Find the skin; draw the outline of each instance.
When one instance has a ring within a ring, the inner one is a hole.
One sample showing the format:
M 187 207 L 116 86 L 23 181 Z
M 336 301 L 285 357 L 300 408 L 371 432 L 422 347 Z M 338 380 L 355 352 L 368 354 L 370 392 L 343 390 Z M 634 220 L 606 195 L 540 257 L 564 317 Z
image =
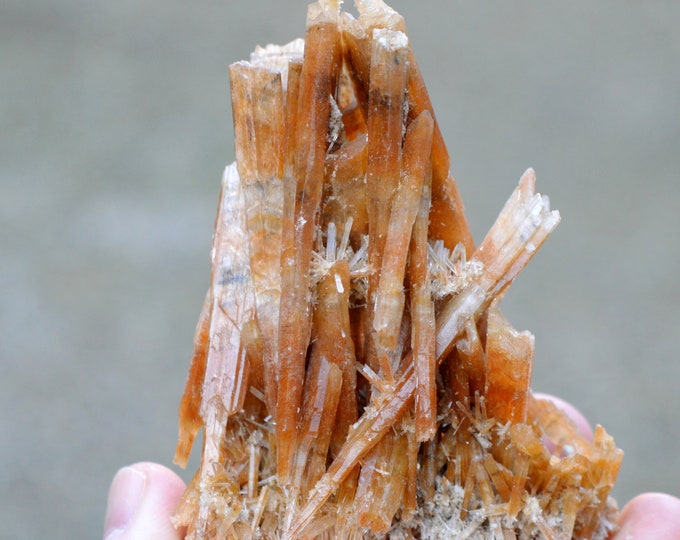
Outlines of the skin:
M 141 462 L 121 469 L 117 472 L 110 487 L 104 527 L 104 540 L 180 540 L 184 538 L 184 530 L 176 530 L 170 522 L 170 516 L 177 505 L 185 488 L 184 482 L 172 470 L 155 463 Z
M 120 469 L 116 474 L 110 488 L 104 527 L 104 540 L 184 540 L 184 529 L 177 530 L 170 523 L 170 516 L 177 505 L 185 488 L 184 482 L 170 469 L 155 463 L 141 462 Z M 680 499 L 663 493 L 645 493 L 633 498 L 623 509 L 620 515 L 619 530 L 608 540 L 671 540 L 680 538 Z M 592 437 L 592 429 L 585 417 L 571 405 L 556 397 L 545 395 L 536 396 L 551 399 L 570 416 L 585 435 Z

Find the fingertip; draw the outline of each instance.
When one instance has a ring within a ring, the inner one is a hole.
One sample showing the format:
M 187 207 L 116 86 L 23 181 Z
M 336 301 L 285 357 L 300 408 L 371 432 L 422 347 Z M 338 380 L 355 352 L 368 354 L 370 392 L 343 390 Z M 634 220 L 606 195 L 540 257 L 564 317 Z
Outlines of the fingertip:
M 537 399 L 550 401 L 557 407 L 563 411 L 574 423 L 581 434 L 589 440 L 593 441 L 593 429 L 586 417 L 575 407 L 570 403 L 558 397 L 549 394 L 541 393 L 534 393 L 534 397 Z
M 110 489 L 105 521 L 104 540 L 143 540 L 153 538 L 157 540 L 180 540 L 183 536 L 183 532 L 174 528 L 170 521 L 170 516 L 180 501 L 185 485 L 179 476 L 169 469 L 156 463 L 140 462 L 123 468 L 116 473 Z
M 621 513 L 619 522 L 620 528 L 610 540 L 627 540 L 631 538 L 638 540 L 677 540 L 680 536 L 680 499 L 664 493 L 645 493 L 634 498 L 625 506 Z
M 128 529 L 138 510 L 141 505 L 147 482 L 147 475 L 142 471 L 129 465 L 118 470 L 114 476 L 109 489 L 107 506 L 104 524 L 104 539 L 108 540 L 120 535 Z
M 183 480 L 172 470 L 160 464 L 151 462 L 140 462 L 130 465 L 130 468 L 138 471 L 146 476 L 151 482 L 167 491 L 169 499 L 174 499 L 179 500 L 186 486 Z

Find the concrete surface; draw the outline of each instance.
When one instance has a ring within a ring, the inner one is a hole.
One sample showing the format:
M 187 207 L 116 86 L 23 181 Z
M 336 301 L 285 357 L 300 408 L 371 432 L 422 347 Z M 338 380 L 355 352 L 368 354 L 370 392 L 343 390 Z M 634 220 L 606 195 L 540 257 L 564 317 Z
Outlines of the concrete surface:
M 0 8 L 0 474 L 0 537 L 13 538 L 99 538 L 109 481 L 117 468 L 138 459 L 171 463 L 176 433 L 176 409 L 187 371 L 193 330 L 208 279 L 208 253 L 221 168 L 234 158 L 226 65 L 247 55 L 256 43 L 285 42 L 304 33 L 305 1 L 5 0 Z M 626 454 L 616 493 L 622 503 L 641 490 L 680 492 L 680 362 L 677 355 L 680 324 L 680 175 L 680 3 L 672 1 L 472 2 L 394 2 L 405 18 L 446 139 L 476 238 L 480 240 L 526 166 L 536 167 L 539 188 L 563 214 L 562 225 L 506 297 L 505 312 L 519 329 L 532 329 L 538 342 L 534 387 L 573 400 L 593 421 L 606 425 Z

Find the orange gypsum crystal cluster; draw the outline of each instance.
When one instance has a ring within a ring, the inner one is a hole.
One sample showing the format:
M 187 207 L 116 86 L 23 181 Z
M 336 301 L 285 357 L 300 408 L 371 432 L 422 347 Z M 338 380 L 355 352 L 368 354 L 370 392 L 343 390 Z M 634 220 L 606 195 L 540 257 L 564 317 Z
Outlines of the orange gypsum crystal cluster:
M 237 162 L 224 171 L 212 249 L 210 284 L 197 327 L 189 377 L 180 407 L 176 463 L 185 466 L 196 435 L 204 429 L 201 465 L 172 518 L 192 539 L 403 538 L 536 539 L 605 539 L 616 521 L 616 504 L 609 495 L 623 456 L 603 427 L 597 427 L 593 441 L 585 439 L 561 411 L 530 393 L 535 337 L 515 330 L 499 311 L 500 298 L 560 221 L 547 198 L 535 192 L 535 172 L 527 170 L 481 244 L 474 246 L 456 184 L 449 172 L 449 157 L 400 15 L 379 0 L 357 0 L 358 18 L 341 12 L 337 1 L 328 0 L 309 5 L 305 40 L 257 49 L 249 59 L 230 66 Z

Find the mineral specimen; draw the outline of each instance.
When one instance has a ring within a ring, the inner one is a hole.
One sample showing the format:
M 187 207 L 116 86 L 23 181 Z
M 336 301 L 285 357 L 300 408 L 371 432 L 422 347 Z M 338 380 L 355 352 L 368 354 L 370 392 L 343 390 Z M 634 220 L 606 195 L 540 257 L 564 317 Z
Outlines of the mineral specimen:
M 189 377 L 181 403 L 176 463 L 185 466 L 196 434 L 204 428 L 202 463 L 174 516 L 176 526 L 188 526 L 187 538 L 347 538 L 604 539 L 616 519 L 616 503 L 609 497 L 623 454 L 600 426 L 592 442 L 582 437 L 563 412 L 530 393 L 535 337 L 515 330 L 499 311 L 499 299 L 558 223 L 560 217 L 534 189 L 535 173 L 529 168 L 481 244 L 475 249 L 455 182 L 449 172 L 449 158 L 401 17 L 380 0 L 357 0 L 358 19 L 340 11 L 338 1 L 324 0 L 309 6 L 305 41 L 256 49 L 249 62 L 237 62 L 230 67 L 237 161 L 225 169 L 211 254 L 211 282 L 197 328 Z

